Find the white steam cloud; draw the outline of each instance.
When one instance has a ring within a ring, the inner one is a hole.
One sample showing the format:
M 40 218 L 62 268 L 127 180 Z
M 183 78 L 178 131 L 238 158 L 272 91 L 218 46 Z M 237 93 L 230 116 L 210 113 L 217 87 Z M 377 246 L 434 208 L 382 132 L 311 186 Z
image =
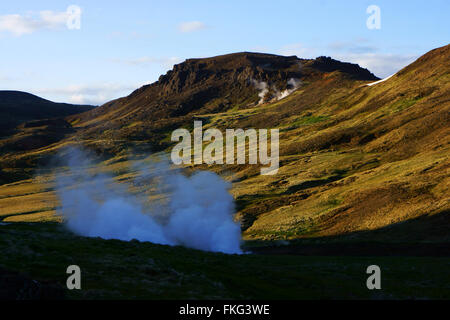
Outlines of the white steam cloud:
M 293 92 L 298 89 L 302 82 L 298 79 L 290 78 L 287 83 L 287 89 L 280 91 L 274 86 L 269 86 L 267 82 L 255 80 L 256 79 L 251 79 L 251 82 L 259 92 L 258 94 L 259 100 L 258 104 L 261 104 L 265 102 L 266 95 L 270 92 L 271 96 L 268 102 L 277 101 L 282 99 L 288 96 Z
M 262 104 L 266 95 L 269 91 L 269 87 L 267 83 L 263 81 L 260 81 L 253 79 L 251 81 L 257 90 L 259 91 L 258 96 L 260 99 L 258 103 L 258 104 Z
M 288 96 L 293 92 L 300 86 L 301 82 L 299 79 L 292 78 L 288 80 L 288 88 L 281 92 L 280 93 L 277 89 L 276 92 L 276 99 L 279 100 L 284 98 Z
M 57 179 L 57 192 L 62 204 L 59 212 L 68 228 L 75 233 L 84 236 L 111 239 L 148 241 L 159 244 L 179 245 L 202 250 L 229 253 L 241 253 L 240 244 L 241 237 L 239 224 L 233 220 L 234 204 L 233 198 L 228 192 L 230 184 L 214 173 L 205 171 L 199 172 L 187 177 L 179 171 L 171 170 L 166 160 L 148 165 L 141 164 L 135 167 L 138 171 L 138 177 L 134 183 L 148 183 L 149 187 L 156 188 L 160 195 L 168 195 L 168 199 L 163 203 L 151 203 L 151 208 L 145 205 L 142 197 L 132 193 L 122 184 L 118 184 L 111 175 L 93 173 L 95 169 L 84 152 L 78 149 L 70 149 L 68 162 L 69 172 L 59 175 Z

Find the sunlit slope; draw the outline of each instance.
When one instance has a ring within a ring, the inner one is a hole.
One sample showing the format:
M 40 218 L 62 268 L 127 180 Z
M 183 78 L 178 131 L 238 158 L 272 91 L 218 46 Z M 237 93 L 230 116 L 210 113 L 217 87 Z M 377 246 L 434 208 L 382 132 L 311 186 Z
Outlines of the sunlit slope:
M 244 235 L 248 238 L 273 238 L 335 235 L 357 231 L 378 229 L 422 216 L 441 215 L 446 219 L 425 220 L 423 231 L 430 236 L 449 238 L 446 234 L 432 234 L 436 223 L 449 223 L 448 213 L 450 208 L 449 183 L 450 128 L 449 124 L 450 98 L 450 46 L 432 51 L 385 82 L 376 85 L 351 88 L 346 92 L 337 90 L 323 97 L 322 101 L 311 104 L 307 85 L 284 102 L 268 108 L 258 116 L 249 117 L 246 126 L 272 122 L 274 117 L 287 114 L 289 121 L 283 119 L 279 122 L 286 125 L 280 137 L 281 167 L 277 175 L 270 177 L 257 175 L 255 171 L 246 173 L 243 180 L 235 184 L 234 192 L 241 206 L 240 215 L 246 223 Z M 297 111 L 291 116 L 294 107 Z
M 331 236 L 381 229 L 380 238 L 394 240 L 449 241 L 445 227 L 450 225 L 449 171 L 450 45 L 431 51 L 386 81 L 370 86 L 364 85 L 376 81 L 363 71 L 342 66 L 326 60 L 301 60 L 304 69 L 296 69 L 297 62 L 294 58 L 262 57 L 273 61 L 281 71 L 259 70 L 253 56 L 238 55 L 191 63 L 160 79 L 161 83 L 139 89 L 128 97 L 114 101 L 92 111 L 67 118 L 76 133 L 61 142 L 38 149 L 7 154 L 5 158 L 12 171 L 29 162 L 33 165 L 66 145 L 81 142 L 108 159 L 96 168 L 112 172 L 121 182 L 132 182 L 134 168 L 126 158 L 131 146 L 136 155 L 149 146 L 154 150 L 171 150 L 170 135 L 173 129 L 180 127 L 192 128 L 193 119 L 203 120 L 205 128 L 280 128 L 280 169 L 275 176 L 262 176 L 258 165 L 196 166 L 188 170 L 204 169 L 213 170 L 233 182 L 232 193 L 237 201 L 237 216 L 242 222 L 244 239 L 276 239 Z M 31 221 L 51 219 L 58 202 L 50 186 L 37 187 L 38 178 L 0 186 L 0 204 L 7 221 Z M 282 86 L 292 75 L 302 79 L 300 87 L 288 97 L 274 102 L 258 104 L 258 91 L 247 84 L 241 74 L 253 77 L 263 76 Z M 25 198 L 28 207 L 20 208 Z M 414 228 L 407 227 L 406 222 L 414 223 Z M 195 69 L 204 63 L 206 69 Z M 226 72 L 217 67 L 218 62 Z M 198 106 L 191 101 L 202 102 Z

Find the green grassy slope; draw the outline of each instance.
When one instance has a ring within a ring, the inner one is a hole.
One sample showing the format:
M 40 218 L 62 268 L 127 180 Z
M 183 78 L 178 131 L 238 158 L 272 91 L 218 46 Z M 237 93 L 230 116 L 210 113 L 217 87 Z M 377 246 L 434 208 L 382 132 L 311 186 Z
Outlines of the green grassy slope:
M 233 182 L 232 192 L 237 202 L 237 217 L 242 221 L 243 235 L 246 240 L 296 239 L 343 235 L 386 228 L 392 225 L 424 217 L 422 232 L 427 236 L 421 240 L 435 240 L 436 216 L 444 215 L 450 208 L 449 184 L 450 45 L 431 51 L 386 81 L 369 87 L 364 85 L 377 79 L 366 70 L 325 58 L 311 60 L 244 53 L 207 59 L 194 59 L 179 65 L 156 83 L 137 90 L 129 96 L 106 104 L 92 111 L 66 118 L 74 132 L 60 142 L 19 151 L 5 149 L 0 162 L 3 174 L 18 180 L 32 177 L 35 166 L 45 166 L 53 154 L 66 145 L 80 142 L 108 160 L 97 168 L 121 174 L 133 174 L 132 165 L 123 159 L 128 153 L 144 154 L 150 150 L 171 150 L 170 135 L 173 129 L 180 127 L 192 128 L 193 119 L 202 119 L 206 128 L 280 128 L 280 169 L 275 176 L 260 176 L 258 166 L 244 165 L 196 166 L 187 170 L 205 169 L 215 171 Z M 1 186 L 5 215 L 16 214 L 4 221 L 35 221 L 50 219 L 57 203 L 51 190 L 46 193 L 39 191 L 28 194 L 30 206 L 20 210 L 25 196 L 21 188 L 39 189 L 40 181 L 52 178 L 44 176 Z M 270 81 L 281 89 L 293 75 L 302 80 L 300 87 L 285 99 L 259 104 L 258 92 L 247 79 L 253 78 Z M 130 175 L 120 181 L 129 182 Z

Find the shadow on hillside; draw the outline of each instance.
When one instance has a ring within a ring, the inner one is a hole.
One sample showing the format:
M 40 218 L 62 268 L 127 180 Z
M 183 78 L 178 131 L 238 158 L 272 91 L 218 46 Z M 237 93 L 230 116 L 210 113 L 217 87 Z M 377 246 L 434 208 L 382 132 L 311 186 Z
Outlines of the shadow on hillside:
M 244 249 L 257 254 L 281 254 L 315 256 L 436 256 L 450 256 L 450 209 L 433 215 L 420 217 L 403 222 L 390 225 L 376 230 L 352 232 L 344 235 L 307 238 L 288 241 L 247 241 Z

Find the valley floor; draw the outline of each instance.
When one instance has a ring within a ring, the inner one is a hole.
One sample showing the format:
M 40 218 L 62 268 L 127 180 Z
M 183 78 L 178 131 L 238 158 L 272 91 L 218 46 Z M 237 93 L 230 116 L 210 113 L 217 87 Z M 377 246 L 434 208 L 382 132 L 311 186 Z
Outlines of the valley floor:
M 228 255 L 194 250 L 181 247 L 170 247 L 135 241 L 129 242 L 80 237 L 69 232 L 60 223 L 1 223 L 0 231 L 0 298 L 33 299 L 37 298 L 66 299 L 450 299 L 450 257 L 447 244 L 428 245 L 436 250 L 411 252 L 409 256 L 390 256 L 396 245 L 382 246 L 376 243 L 328 242 L 291 243 L 288 247 L 281 242 L 262 243 L 246 242 L 243 247 L 256 252 L 266 251 L 264 255 L 258 254 Z M 82 289 L 69 291 L 65 286 L 67 277 L 66 270 L 69 265 L 77 265 L 81 267 Z M 381 267 L 381 290 L 368 290 L 366 286 L 366 268 L 374 264 Z

